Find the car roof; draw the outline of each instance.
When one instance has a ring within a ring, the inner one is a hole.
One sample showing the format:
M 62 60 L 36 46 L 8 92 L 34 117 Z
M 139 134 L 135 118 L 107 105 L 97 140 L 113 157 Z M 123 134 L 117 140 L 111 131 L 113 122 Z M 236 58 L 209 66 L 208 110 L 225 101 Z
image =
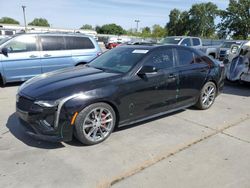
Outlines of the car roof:
M 165 38 L 198 38 L 200 37 L 188 36 L 168 36 Z
M 159 48 L 167 48 L 165 47 L 173 48 L 177 48 L 181 49 L 179 48 L 185 49 L 183 48 L 187 49 L 192 50 L 194 49 L 189 47 L 183 46 L 170 44 L 168 45 L 161 45 L 158 44 L 154 45 L 129 45 L 119 46 L 119 48 L 125 48 L 140 49 L 151 50 Z
M 15 34 L 16 36 L 23 35 L 40 35 L 47 36 L 45 35 L 52 36 L 77 36 L 86 37 L 90 37 L 90 36 L 85 34 L 79 33 L 70 33 L 54 32 L 39 32 L 37 33 L 19 33 Z

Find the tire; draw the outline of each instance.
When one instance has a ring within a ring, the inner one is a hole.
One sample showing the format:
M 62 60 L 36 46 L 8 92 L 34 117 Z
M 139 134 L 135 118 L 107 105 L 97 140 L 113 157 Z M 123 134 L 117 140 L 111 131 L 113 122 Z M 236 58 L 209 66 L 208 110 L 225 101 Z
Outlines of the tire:
M 204 110 L 209 109 L 213 104 L 215 100 L 217 91 L 216 85 L 212 82 L 210 81 L 205 84 L 200 92 L 199 98 L 195 106 L 199 109 Z
M 78 64 L 74 66 L 78 67 L 82 67 L 86 64 L 88 63 L 78 63 Z
M 4 87 L 4 83 L 1 73 L 0 76 L 0 87 Z
M 115 112 L 111 106 L 106 103 L 95 103 L 88 106 L 81 111 L 78 115 L 75 122 L 75 133 L 76 137 L 79 141 L 85 145 L 94 145 L 99 143 L 102 142 L 108 138 L 114 129 L 114 128 L 116 124 L 116 116 Z

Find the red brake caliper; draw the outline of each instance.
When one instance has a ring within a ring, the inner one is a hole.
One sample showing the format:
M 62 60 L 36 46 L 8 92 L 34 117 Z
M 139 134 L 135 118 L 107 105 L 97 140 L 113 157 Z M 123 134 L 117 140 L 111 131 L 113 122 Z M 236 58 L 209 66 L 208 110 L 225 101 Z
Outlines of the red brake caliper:
M 105 119 L 103 119 L 104 118 L 106 114 L 104 113 L 102 113 L 101 117 L 102 117 L 102 126 L 105 127 L 106 127 L 106 124 Z

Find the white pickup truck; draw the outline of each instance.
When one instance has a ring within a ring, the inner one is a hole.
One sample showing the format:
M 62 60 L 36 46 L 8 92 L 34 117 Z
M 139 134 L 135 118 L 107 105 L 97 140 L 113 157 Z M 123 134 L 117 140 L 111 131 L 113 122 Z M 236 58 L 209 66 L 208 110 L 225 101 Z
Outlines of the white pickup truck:
M 201 39 L 197 37 L 181 36 L 173 36 L 171 37 L 167 37 L 163 39 L 160 43 L 163 44 L 171 44 L 187 46 L 192 47 L 196 49 L 198 49 L 202 51 L 209 56 L 215 58 L 215 59 L 218 58 L 219 46 L 203 46 L 202 41 Z

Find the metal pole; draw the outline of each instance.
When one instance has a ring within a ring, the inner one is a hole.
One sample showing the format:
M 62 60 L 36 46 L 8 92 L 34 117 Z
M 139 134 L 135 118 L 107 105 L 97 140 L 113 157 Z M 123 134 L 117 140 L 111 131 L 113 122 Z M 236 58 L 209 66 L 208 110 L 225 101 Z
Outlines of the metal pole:
M 135 20 L 136 24 L 136 32 L 138 32 L 138 29 L 140 20 Z
M 25 10 L 26 6 L 22 6 L 23 11 L 24 23 L 25 29 L 25 33 L 27 30 L 26 19 Z

